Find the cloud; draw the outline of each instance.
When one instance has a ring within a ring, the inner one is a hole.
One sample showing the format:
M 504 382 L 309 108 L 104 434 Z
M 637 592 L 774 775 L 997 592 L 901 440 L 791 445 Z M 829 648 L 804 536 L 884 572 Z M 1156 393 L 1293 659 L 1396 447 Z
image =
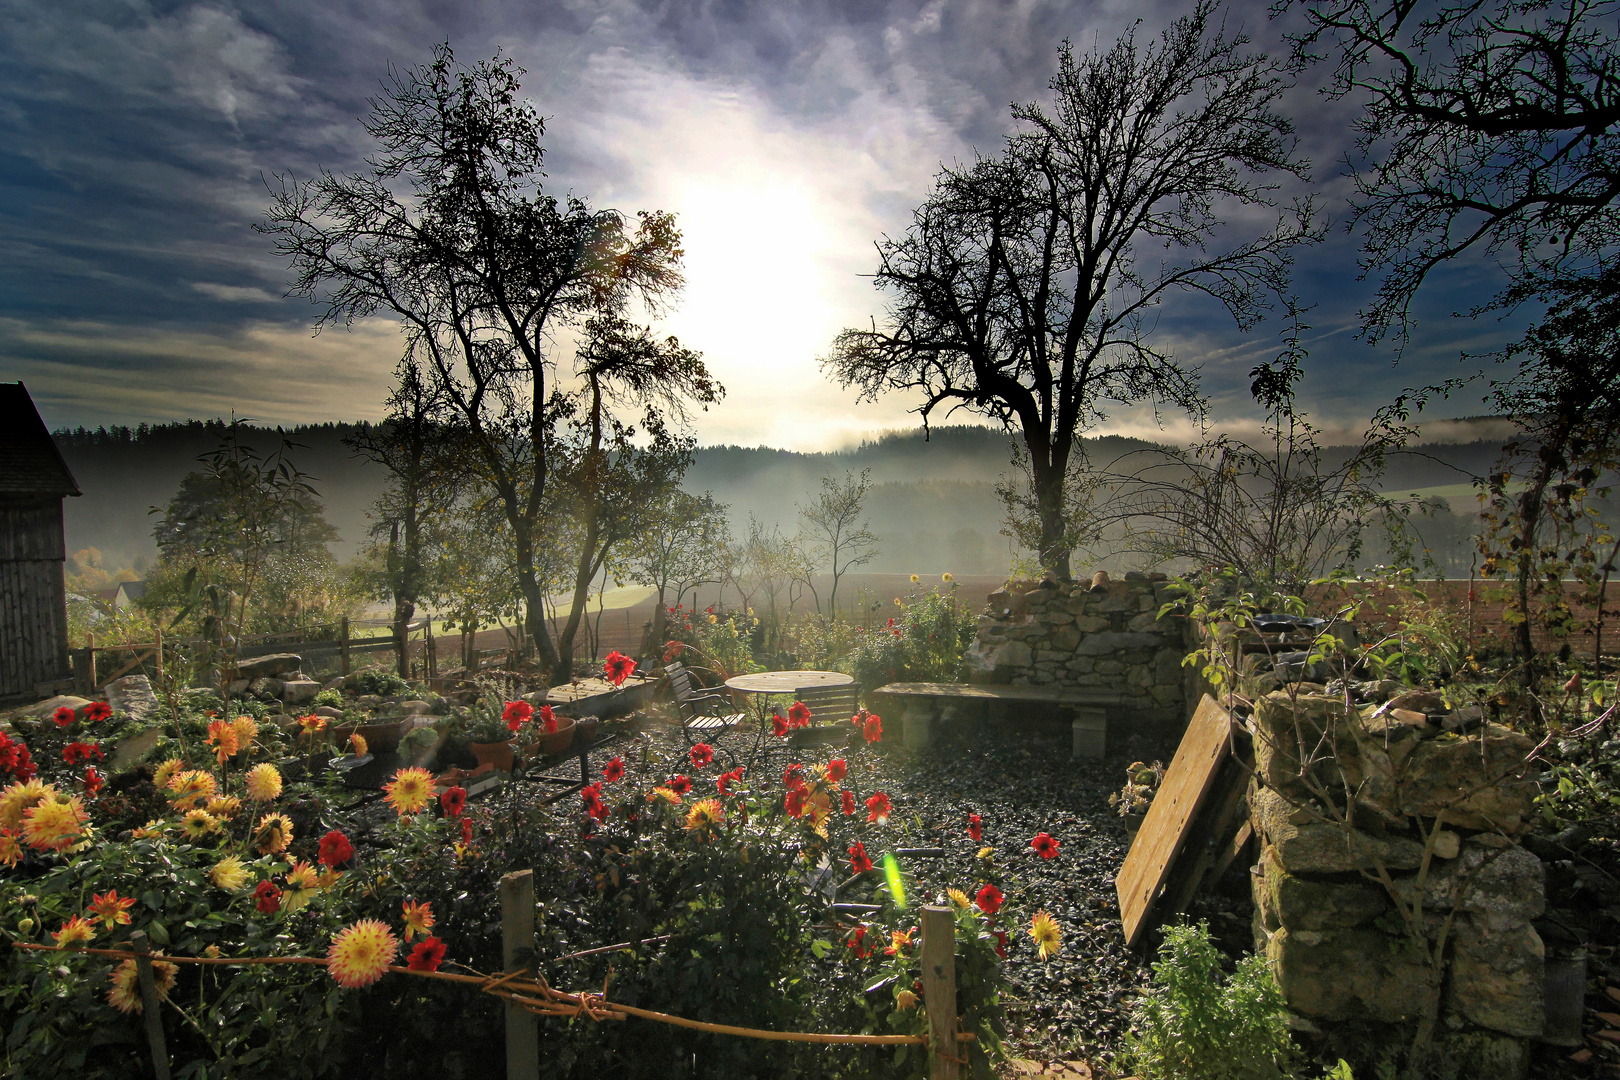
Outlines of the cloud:
M 233 303 L 248 302 L 277 303 L 284 298 L 263 288 L 253 287 L 235 286 L 212 282 L 192 282 L 191 287 L 202 294 L 219 300 Z

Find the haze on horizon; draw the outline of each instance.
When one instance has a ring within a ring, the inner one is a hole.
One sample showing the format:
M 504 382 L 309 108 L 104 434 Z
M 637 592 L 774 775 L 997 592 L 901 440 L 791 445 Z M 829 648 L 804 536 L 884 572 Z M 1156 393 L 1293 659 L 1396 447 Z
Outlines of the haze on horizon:
M 415 2 L 277 0 L 266 4 L 0 0 L 0 377 L 26 381 L 51 427 L 95 426 L 235 415 L 284 425 L 379 418 L 401 340 L 384 318 L 312 336 L 310 305 L 283 297 L 286 271 L 252 227 L 269 198 L 264 181 L 274 173 L 357 170 L 367 146 L 358 121 L 388 68 L 424 63 L 434 42 L 449 40 L 466 63 L 503 51 L 528 70 L 524 89 L 546 117 L 551 191 L 575 191 L 600 208 L 674 211 L 685 236 L 687 290 L 657 329 L 700 351 L 728 394 L 694 422 L 699 442 L 825 451 L 918 425 L 904 396 L 864 405 L 825 378 L 817 363 L 840 328 L 883 317 L 883 300 L 870 286 L 877 238 L 902 232 L 941 164 L 997 151 L 1010 126 L 1009 102 L 1043 98 L 1060 39 L 1108 43 L 1139 14 L 1149 35 L 1191 6 L 1180 2 L 1143 7 L 1065 0 L 1012 5 L 985 0 L 729 7 L 692 3 L 494 2 L 474 10 Z M 1484 352 L 1509 337 L 1512 325 L 1451 318 L 1496 281 L 1495 267 L 1478 259 L 1442 268 L 1420 299 L 1417 332 L 1398 367 L 1393 349 L 1356 340 L 1356 312 L 1374 286 L 1356 281 L 1356 239 L 1335 228 L 1328 243 L 1302 254 L 1295 283 L 1310 312 L 1310 371 L 1301 394 L 1330 441 L 1348 441 L 1376 408 L 1402 389 L 1459 374 L 1459 351 Z M 1280 350 L 1279 325 L 1241 336 L 1211 305 L 1186 298 L 1164 306 L 1156 332 L 1185 361 L 1199 364 L 1217 427 L 1246 433 L 1258 426 L 1246 375 Z M 1328 103 L 1303 84 L 1288 99 L 1325 210 L 1342 219 L 1349 182 L 1340 173 L 1356 103 Z M 1167 442 L 1192 435 L 1185 419 L 1125 411 L 1101 429 Z M 1253 1 L 1231 10 L 1261 47 L 1279 49 L 1282 29 Z M 1440 417 L 1478 413 L 1478 398 L 1462 395 Z

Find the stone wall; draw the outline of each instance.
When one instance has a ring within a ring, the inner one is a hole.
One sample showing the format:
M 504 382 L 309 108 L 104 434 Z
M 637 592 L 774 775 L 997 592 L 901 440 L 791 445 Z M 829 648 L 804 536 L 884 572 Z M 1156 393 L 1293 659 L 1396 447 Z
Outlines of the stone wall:
M 1258 699 L 1249 727 L 1254 736 L 1256 774 L 1249 791 L 1251 819 L 1262 848 L 1253 876 L 1256 944 L 1268 957 L 1290 1008 L 1349 1056 L 1380 1046 L 1406 1046 L 1427 1011 L 1439 1052 L 1465 1076 L 1489 1080 L 1518 1080 L 1528 1072 L 1530 1042 L 1544 1025 L 1542 941 L 1532 923 L 1544 910 L 1543 870 L 1539 859 L 1514 841 L 1529 827 L 1535 785 L 1524 776 L 1531 740 L 1474 714 L 1450 712 L 1437 695 L 1418 690 L 1387 700 L 1389 691 L 1358 684 L 1366 700 L 1347 710 L 1343 697 L 1276 691 Z M 1354 1060 L 1357 1076 L 1372 1062 Z
M 1166 575 L 1133 573 L 1114 583 L 1104 575 L 1070 584 L 1055 582 L 1012 582 L 992 595 L 964 661 L 971 682 L 1035 686 L 1057 686 L 1119 692 L 1123 700 L 1121 710 L 1141 720 L 1179 724 L 1185 721 L 1184 619 L 1159 619 L 1157 613 L 1167 598 Z

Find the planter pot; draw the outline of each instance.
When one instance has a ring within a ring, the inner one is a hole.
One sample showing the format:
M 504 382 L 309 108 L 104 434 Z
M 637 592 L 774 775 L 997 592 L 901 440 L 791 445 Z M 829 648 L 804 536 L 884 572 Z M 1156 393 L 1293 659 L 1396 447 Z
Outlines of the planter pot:
M 399 719 L 377 723 L 333 725 L 328 730 L 334 745 L 340 749 L 345 748 L 351 735 L 358 734 L 364 739 L 370 752 L 376 754 L 396 752 L 406 728 L 406 719 Z
M 1123 816 L 1128 838 L 1134 840 L 1146 816 L 1146 812 L 1128 814 Z
M 535 744 L 536 752 L 542 756 L 551 756 L 564 753 L 571 747 L 576 735 L 576 721 L 573 717 L 556 716 L 557 730 L 552 733 L 547 733 L 537 727 L 537 740 Z
M 586 716 L 575 719 L 573 742 L 588 746 L 596 739 L 599 722 L 599 718 L 595 716 Z M 562 722 L 559 718 L 559 729 Z
M 513 771 L 514 759 L 513 740 L 509 739 L 501 742 L 492 743 L 470 742 L 469 746 L 479 765 L 489 764 L 497 771 L 509 773 Z

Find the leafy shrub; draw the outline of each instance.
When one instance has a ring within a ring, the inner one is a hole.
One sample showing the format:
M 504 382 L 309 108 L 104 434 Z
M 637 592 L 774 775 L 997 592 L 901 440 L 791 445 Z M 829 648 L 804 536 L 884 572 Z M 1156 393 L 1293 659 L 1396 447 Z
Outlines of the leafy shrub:
M 380 668 L 372 668 L 353 674 L 347 681 L 348 685 L 357 694 L 362 695 L 371 694 L 381 696 L 392 696 L 406 693 L 411 689 L 408 683 L 394 672 Z
M 344 706 L 344 700 L 342 692 L 335 688 L 330 689 L 324 689 L 318 693 L 314 699 L 313 704 L 318 707 L 322 706 L 340 709 Z
M 1195 926 L 1169 926 L 1155 963 L 1153 986 L 1136 1003 L 1120 1066 L 1148 1080 L 1273 1080 L 1289 1076 L 1296 1053 L 1288 1034 L 1284 1002 L 1262 956 L 1245 956 L 1230 976 L 1222 978 L 1220 957 L 1211 940 L 1207 923 Z
M 854 647 L 840 669 L 853 673 L 864 691 L 895 681 L 953 681 L 957 678 L 962 656 L 972 641 L 977 618 L 955 598 L 955 584 L 944 590 L 932 589 L 919 593 L 914 589 L 896 616 L 889 618 L 884 626 L 858 633 Z

